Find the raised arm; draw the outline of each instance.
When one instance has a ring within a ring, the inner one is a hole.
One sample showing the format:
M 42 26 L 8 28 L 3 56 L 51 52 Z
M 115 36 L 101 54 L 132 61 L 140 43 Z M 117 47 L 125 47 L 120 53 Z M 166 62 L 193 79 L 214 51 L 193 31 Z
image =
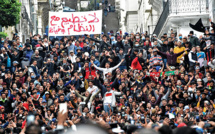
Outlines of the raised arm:
M 78 90 L 75 90 L 76 95 L 79 97 L 84 99 L 85 97 L 81 95 L 76 91 Z
M 156 100 L 157 100 L 159 96 L 154 89 L 152 89 L 154 93 Z
M 120 63 L 119 63 L 115 66 L 109 69 L 113 70 L 112 71 L 119 67 L 124 60 L 123 58 Z
M 87 39 L 94 41 L 98 43 L 100 43 L 102 42 L 98 40 L 93 38 L 87 37 Z
M 99 67 L 94 64 L 92 60 L 91 63 L 96 69 L 100 71 L 104 71 L 104 68 Z
M 162 52 L 157 49 L 157 52 L 159 55 L 167 57 L 167 54 L 163 52 Z
M 160 94 L 158 100 L 157 99 L 156 104 L 158 104 L 159 105 L 161 101 L 162 95 L 163 94 Z
M 91 104 L 96 95 L 100 93 L 101 90 L 99 89 L 95 94 L 91 96 L 89 101 L 90 101 Z
M 171 88 L 168 88 L 168 90 L 166 94 L 161 98 L 163 98 L 167 99 L 171 91 Z

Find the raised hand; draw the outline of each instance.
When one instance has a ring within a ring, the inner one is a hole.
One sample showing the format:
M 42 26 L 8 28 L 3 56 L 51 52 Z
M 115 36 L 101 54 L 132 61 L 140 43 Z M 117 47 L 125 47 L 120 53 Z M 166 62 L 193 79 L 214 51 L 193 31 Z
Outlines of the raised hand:
M 94 65 L 93 61 L 91 59 L 91 64 Z

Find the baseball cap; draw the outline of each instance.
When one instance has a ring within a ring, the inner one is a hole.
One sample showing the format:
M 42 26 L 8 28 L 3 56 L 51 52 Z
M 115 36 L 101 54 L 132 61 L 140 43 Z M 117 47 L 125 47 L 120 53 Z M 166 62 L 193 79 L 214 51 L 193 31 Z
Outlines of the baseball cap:
M 196 70 L 201 68 L 198 66 L 197 65 L 195 69 L 196 69 Z
M 134 99 L 132 98 L 134 97 L 130 96 L 127 98 L 131 98 Z
M 18 61 L 13 61 L 13 64 L 19 64 Z
M 111 88 L 110 84 L 109 84 L 105 87 L 110 88 Z
M 184 111 L 190 108 L 189 107 L 187 104 L 184 108 Z
M 46 90 L 45 95 L 50 93 L 47 91 Z
M 201 82 L 202 80 L 201 79 L 197 79 L 197 82 Z

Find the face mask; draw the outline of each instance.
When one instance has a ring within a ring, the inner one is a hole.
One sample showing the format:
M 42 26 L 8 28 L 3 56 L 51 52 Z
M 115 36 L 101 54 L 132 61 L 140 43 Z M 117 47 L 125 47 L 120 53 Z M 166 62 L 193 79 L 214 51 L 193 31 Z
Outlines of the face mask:
M 145 40 L 145 37 L 142 37 L 142 40 Z
M 136 35 L 136 39 L 139 39 L 141 37 L 137 36 Z
M 66 65 L 66 63 L 63 63 L 63 65 Z
M 117 43 L 116 42 L 116 41 L 112 41 L 112 45 Z
M 3 40 L 0 42 L 4 43 L 4 40 Z
M 80 76 L 80 78 L 83 78 L 83 76 Z
M 182 39 L 182 36 L 179 36 L 179 39 Z
M 139 44 L 135 44 L 135 46 L 139 46 Z
M 178 85 L 175 87 L 179 88 L 182 87 Z
M 92 44 L 95 45 L 95 42 Z
M 111 40 L 115 39 L 113 38 L 115 37 L 111 37 Z

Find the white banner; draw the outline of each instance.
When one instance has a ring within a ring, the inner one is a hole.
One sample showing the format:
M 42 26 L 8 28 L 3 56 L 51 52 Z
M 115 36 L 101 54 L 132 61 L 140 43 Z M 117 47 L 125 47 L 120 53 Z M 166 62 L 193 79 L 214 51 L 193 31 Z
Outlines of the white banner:
M 102 10 L 97 11 L 79 12 L 49 12 L 49 36 L 64 36 L 75 35 L 94 34 L 101 34 L 102 30 Z

